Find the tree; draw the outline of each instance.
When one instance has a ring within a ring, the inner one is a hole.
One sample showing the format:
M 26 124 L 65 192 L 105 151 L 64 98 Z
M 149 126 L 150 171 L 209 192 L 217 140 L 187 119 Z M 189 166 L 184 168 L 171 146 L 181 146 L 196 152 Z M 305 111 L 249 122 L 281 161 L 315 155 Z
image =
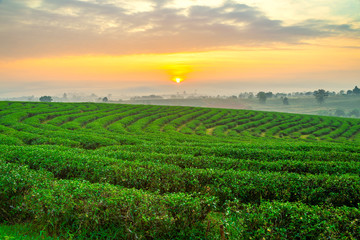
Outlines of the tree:
M 53 100 L 51 96 L 43 96 L 38 99 L 42 102 L 52 102 Z
M 266 93 L 262 91 L 263 92 L 259 92 L 256 96 L 258 99 L 259 97 L 259 102 L 263 104 L 265 104 L 267 99 Z
M 360 90 L 356 85 L 355 87 L 352 92 L 354 93 L 352 94 L 359 95 L 360 95 Z
M 313 95 L 314 95 L 318 103 L 321 104 L 325 101 L 325 98 L 327 98 L 329 94 L 329 92 L 327 92 L 323 89 L 318 89 L 320 90 L 314 91 Z
M 282 98 L 283 104 L 285 105 L 289 105 L 289 102 L 287 97 L 283 97 L 285 98 Z
M 101 100 L 104 102 L 108 102 L 108 98 L 106 97 L 105 97 Z
M 272 98 L 273 97 L 273 93 L 272 92 L 268 92 L 266 93 L 265 93 L 267 98 Z

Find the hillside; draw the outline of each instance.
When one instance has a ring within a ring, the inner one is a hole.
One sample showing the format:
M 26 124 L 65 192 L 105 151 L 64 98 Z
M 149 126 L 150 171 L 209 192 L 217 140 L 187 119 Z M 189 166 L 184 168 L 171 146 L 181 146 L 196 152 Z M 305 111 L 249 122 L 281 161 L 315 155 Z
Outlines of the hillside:
M 221 239 L 218 229 L 223 229 L 227 239 L 270 238 L 360 238 L 359 218 L 360 178 L 360 119 L 344 118 L 244 110 L 170 106 L 113 104 L 0 102 L 0 190 L 0 218 L 5 229 L 14 223 L 21 228 L 26 221 L 35 233 L 45 229 L 49 236 L 69 238 L 70 235 L 85 239 Z
M 128 101 L 124 101 L 124 103 L 137 104 L 163 105 L 182 106 L 207 107 L 218 108 L 241 109 L 246 109 L 262 111 L 268 111 L 319 115 L 332 116 L 336 116 L 336 110 L 340 110 L 344 112 L 343 117 L 360 117 L 360 115 L 351 114 L 354 110 L 360 113 L 360 96 L 346 96 L 348 95 L 341 96 L 337 95 L 335 96 L 330 96 L 321 104 L 317 103 L 316 99 L 312 96 L 289 96 L 289 105 L 284 105 L 282 99 L 278 97 L 267 98 L 266 104 L 261 104 L 256 97 L 250 99 L 244 98 L 211 98 L 207 97 L 201 98 L 191 98 L 169 99 L 156 99 L 140 100 L 142 99 Z

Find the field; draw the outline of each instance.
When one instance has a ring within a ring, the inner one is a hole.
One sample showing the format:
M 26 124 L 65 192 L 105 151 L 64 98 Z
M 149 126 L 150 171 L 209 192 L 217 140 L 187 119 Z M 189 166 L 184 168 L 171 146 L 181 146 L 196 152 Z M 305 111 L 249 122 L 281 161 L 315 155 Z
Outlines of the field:
M 146 105 L 78 103 L 52 103 L 0 102 L 0 238 L 7 239 L 34 236 L 44 239 L 58 238 L 63 239 L 292 239 L 360 239 L 360 119 L 332 117 L 246 110 Z
M 265 104 L 259 103 L 259 99 L 255 97 L 250 99 L 244 98 L 229 98 L 225 99 L 219 98 L 200 98 L 196 99 L 192 98 L 176 99 L 163 99 L 141 100 L 135 100 L 125 101 L 122 103 L 140 104 L 163 105 L 185 106 L 204 107 L 226 108 L 237 109 L 248 109 L 262 111 L 285 112 L 317 115 L 336 116 L 336 110 L 344 110 L 345 116 L 358 117 L 350 114 L 353 110 L 360 111 L 360 97 L 356 96 L 338 95 L 334 96 L 332 95 L 325 99 L 324 103 L 319 104 L 313 96 L 289 96 L 289 105 L 284 105 L 282 99 L 279 97 L 268 98 Z

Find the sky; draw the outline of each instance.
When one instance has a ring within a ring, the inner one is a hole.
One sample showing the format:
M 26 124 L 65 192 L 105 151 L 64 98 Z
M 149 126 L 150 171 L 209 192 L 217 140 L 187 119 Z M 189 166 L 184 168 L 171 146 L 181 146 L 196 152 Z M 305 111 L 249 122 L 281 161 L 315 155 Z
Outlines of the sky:
M 356 85 L 360 85 L 360 0 L 244 0 L 108 0 L 0 0 L 0 97 L 31 95 L 60 95 L 64 92 L 75 92 L 120 95 L 162 94 L 183 91 L 216 94 L 234 94 L 247 91 L 268 91 L 281 92 L 307 91 L 321 88 L 331 90 L 351 89 Z

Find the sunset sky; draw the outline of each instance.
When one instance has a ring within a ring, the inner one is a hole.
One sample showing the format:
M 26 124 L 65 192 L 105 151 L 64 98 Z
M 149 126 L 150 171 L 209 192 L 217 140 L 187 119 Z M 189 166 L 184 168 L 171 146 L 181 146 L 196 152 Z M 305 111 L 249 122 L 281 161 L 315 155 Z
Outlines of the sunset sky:
M 360 0 L 244 0 L 167 0 L 0 0 L 0 97 L 31 95 L 60 95 L 64 92 L 74 92 L 121 95 L 174 93 L 185 90 L 213 94 L 235 94 L 246 91 L 302 91 L 320 88 L 331 90 L 351 89 L 356 85 L 360 86 Z

